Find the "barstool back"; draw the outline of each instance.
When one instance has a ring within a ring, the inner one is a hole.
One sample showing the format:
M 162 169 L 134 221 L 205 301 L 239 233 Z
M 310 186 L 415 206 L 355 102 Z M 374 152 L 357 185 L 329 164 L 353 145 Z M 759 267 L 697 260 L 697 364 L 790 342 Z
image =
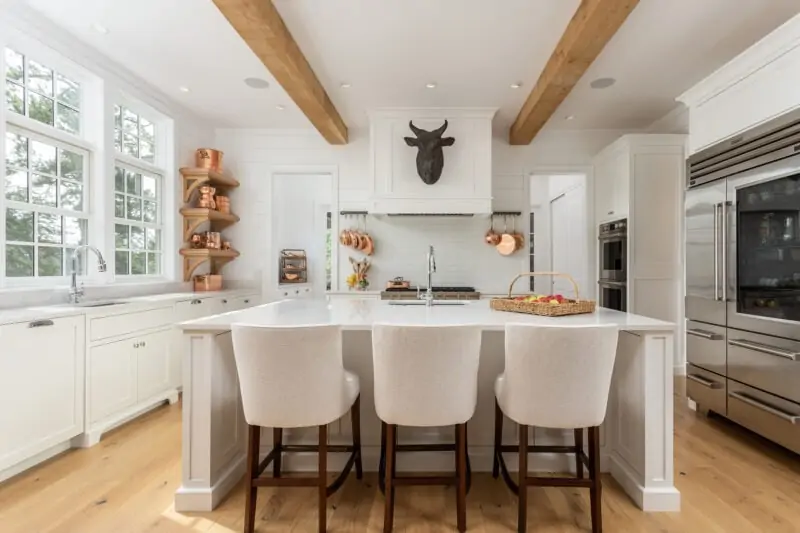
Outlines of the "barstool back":
M 375 324 L 372 333 L 373 351 L 375 407 L 379 418 L 386 423 L 405 426 L 426 427 L 464 424 L 474 415 L 477 399 L 477 383 L 481 342 L 481 330 L 479 326 L 465 325 L 432 326 L 422 325 L 387 325 Z
M 336 420 L 350 409 L 354 396 L 348 389 L 342 358 L 342 340 L 340 327 L 332 325 L 322 325 L 290 327 L 256 326 L 233 324 L 232 329 L 233 345 L 245 416 L 248 424 L 262 427 L 289 428 L 320 426 Z
M 538 326 L 519 324 L 507 324 L 505 332 L 505 369 L 503 378 L 498 384 L 498 401 L 503 412 L 517 423 L 531 426 L 557 428 L 583 428 L 601 425 L 605 417 L 618 340 L 618 328 L 605 326 L 590 327 Z

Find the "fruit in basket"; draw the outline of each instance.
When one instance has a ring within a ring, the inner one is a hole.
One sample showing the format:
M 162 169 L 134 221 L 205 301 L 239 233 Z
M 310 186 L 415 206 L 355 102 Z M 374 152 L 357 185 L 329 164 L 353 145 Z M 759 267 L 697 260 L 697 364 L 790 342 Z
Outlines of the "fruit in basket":
M 555 299 L 552 299 L 548 302 L 552 305 L 560 305 L 561 302 L 559 300 Z

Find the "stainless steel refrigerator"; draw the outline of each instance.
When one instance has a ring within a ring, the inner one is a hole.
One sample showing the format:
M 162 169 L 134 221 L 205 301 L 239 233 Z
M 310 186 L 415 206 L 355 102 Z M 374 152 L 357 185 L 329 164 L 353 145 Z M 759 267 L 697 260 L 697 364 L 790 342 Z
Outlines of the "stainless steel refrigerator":
M 685 225 L 686 237 L 687 394 L 704 410 L 714 411 L 798 453 L 800 448 L 800 113 L 796 111 L 694 155 L 688 161 Z

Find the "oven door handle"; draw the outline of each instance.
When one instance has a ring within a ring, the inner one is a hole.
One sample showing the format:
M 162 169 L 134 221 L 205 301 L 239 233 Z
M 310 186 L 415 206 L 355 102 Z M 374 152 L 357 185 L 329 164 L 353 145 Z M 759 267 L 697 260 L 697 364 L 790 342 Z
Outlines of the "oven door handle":
M 728 341 L 728 344 L 734 346 L 743 348 L 779 357 L 793 361 L 797 361 L 800 360 L 800 353 L 752 341 L 741 339 L 733 339 Z
M 794 415 L 762 402 L 743 393 L 738 391 L 733 391 L 728 393 L 729 397 L 739 400 L 757 409 L 764 411 L 777 417 L 796 426 L 800 421 L 800 415 Z

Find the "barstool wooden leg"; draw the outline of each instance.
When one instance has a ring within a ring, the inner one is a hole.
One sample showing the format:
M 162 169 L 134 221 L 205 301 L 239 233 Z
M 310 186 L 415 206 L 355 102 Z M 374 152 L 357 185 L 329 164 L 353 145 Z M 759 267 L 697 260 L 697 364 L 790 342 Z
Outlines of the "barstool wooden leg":
M 282 428 L 273 428 L 273 446 L 276 451 L 276 453 L 273 464 L 273 478 L 281 478 L 281 466 L 282 444 Z
M 601 496 L 602 488 L 600 468 L 600 440 L 599 427 L 590 427 L 588 430 L 590 475 L 592 482 L 590 490 L 591 515 L 592 519 L 592 533 L 602 533 L 602 500 Z
M 384 444 L 386 457 L 385 476 L 385 505 L 384 528 L 384 533 L 390 533 L 393 528 L 394 504 L 394 491 L 395 489 L 393 481 L 395 473 L 395 468 L 396 454 L 395 452 L 396 440 L 395 436 L 396 426 L 392 424 L 386 424 L 386 435 Z
M 363 477 L 363 468 L 362 463 L 361 440 L 360 417 L 360 394 L 356 399 L 351 409 L 351 420 L 353 439 L 353 443 L 355 451 L 355 458 L 356 478 L 360 481 Z
M 528 444 L 528 426 L 520 424 L 519 427 L 519 472 L 518 476 L 519 480 L 518 505 L 518 533 L 524 533 L 527 531 L 527 500 Z
M 255 521 L 257 502 L 257 488 L 253 484 L 253 480 L 258 477 L 260 437 L 261 428 L 259 426 L 249 425 L 248 430 L 248 440 L 247 473 L 246 479 L 247 487 L 245 506 L 245 522 L 244 533 L 253 533 Z
M 319 432 L 318 469 L 318 480 L 319 500 L 318 504 L 319 510 L 319 533 L 326 533 L 327 505 L 327 429 L 327 425 L 319 425 Z
M 467 469 L 466 465 L 467 449 L 466 424 L 458 424 L 456 427 L 456 454 L 457 462 L 456 469 L 458 481 L 457 482 L 457 527 L 459 532 L 464 533 L 466 530 L 466 513 Z
M 583 449 L 583 428 L 575 428 L 574 431 L 574 438 L 576 450 L 575 456 L 576 462 L 576 474 L 577 478 L 584 478 L 584 467 L 583 463 L 581 459 L 580 453 Z
M 493 462 L 492 475 L 494 479 L 498 479 L 500 464 L 499 465 L 500 458 L 499 456 L 502 443 L 503 419 L 503 414 L 498 402 L 495 399 L 495 420 L 494 439 Z

